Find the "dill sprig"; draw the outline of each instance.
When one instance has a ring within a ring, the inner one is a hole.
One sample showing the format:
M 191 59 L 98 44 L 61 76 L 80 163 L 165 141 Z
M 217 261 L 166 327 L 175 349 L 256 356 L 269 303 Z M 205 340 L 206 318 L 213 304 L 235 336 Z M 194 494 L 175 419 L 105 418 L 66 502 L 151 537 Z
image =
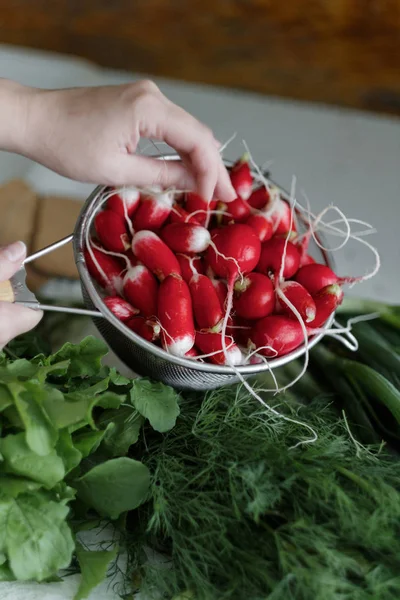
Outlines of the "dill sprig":
M 209 392 L 205 397 L 195 394 L 185 395 L 182 404 L 182 413 L 174 429 L 164 436 L 147 436 L 145 445 L 136 448 L 152 473 L 151 502 L 140 508 L 128 536 L 131 572 L 140 577 L 140 591 L 151 598 L 172 598 L 186 592 L 195 600 L 231 599 L 236 600 L 397 600 L 400 596 L 400 474 L 399 463 L 379 447 L 365 447 L 353 441 L 346 422 L 322 397 L 300 408 L 289 403 L 280 407 L 290 416 L 300 418 L 318 430 L 319 438 L 315 444 L 292 450 L 288 449 L 303 435 L 299 426 L 269 416 L 257 407 L 244 389 L 236 387 Z M 147 560 L 148 548 L 161 552 L 166 562 Z

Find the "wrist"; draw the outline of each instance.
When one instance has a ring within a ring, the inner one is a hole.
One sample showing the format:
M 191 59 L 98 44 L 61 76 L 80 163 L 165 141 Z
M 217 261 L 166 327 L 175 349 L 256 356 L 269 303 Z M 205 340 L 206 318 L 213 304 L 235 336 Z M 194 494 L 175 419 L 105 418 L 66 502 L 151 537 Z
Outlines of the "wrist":
M 11 152 L 26 155 L 31 135 L 29 131 L 31 121 L 30 116 L 32 100 L 35 94 L 36 90 L 7 79 L 0 79 L 0 149 Z

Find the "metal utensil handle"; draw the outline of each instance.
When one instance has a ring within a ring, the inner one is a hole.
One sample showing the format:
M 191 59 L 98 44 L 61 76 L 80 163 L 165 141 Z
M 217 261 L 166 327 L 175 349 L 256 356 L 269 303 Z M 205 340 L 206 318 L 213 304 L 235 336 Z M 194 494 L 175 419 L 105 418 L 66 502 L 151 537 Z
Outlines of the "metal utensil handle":
M 73 234 L 71 234 L 45 247 L 30 255 L 24 260 L 22 268 L 9 280 L 0 282 L 0 301 L 4 302 L 20 304 L 32 309 L 73 314 L 94 317 L 103 317 L 102 312 L 92 310 L 70 307 L 42 304 L 38 302 L 34 294 L 28 289 L 25 279 L 25 265 L 49 253 L 62 247 L 73 240 Z

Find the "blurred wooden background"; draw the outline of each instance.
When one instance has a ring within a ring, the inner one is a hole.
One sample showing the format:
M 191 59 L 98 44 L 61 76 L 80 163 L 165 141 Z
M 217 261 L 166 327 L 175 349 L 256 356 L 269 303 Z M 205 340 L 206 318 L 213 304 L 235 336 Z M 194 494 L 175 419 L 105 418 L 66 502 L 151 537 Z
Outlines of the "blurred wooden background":
M 104 66 L 127 69 L 147 74 L 239 88 L 269 94 L 400 115 L 400 0 L 123 0 L 0 0 L 0 42 L 80 55 Z

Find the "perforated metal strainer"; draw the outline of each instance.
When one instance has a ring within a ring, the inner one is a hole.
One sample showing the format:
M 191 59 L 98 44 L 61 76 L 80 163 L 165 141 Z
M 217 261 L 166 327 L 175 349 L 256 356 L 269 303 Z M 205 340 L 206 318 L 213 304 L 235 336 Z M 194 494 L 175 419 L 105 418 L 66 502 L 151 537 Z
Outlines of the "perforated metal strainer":
M 0 299 L 17 302 L 36 308 L 89 315 L 109 346 L 122 361 L 137 374 L 161 381 L 180 389 L 206 390 L 237 382 L 238 376 L 231 367 L 211 364 L 174 356 L 137 335 L 115 317 L 102 300 L 99 290 L 89 274 L 84 257 L 86 233 L 91 226 L 94 216 L 98 209 L 106 188 L 102 186 L 96 188 L 86 201 L 79 216 L 74 233 L 27 258 L 25 262 L 30 262 L 42 255 L 72 241 L 75 260 L 80 277 L 82 292 L 86 310 L 56 306 L 41 305 L 26 287 L 23 268 L 8 284 L 8 296 L 3 283 L 3 296 L 0 289 Z M 282 366 L 305 354 L 305 344 L 285 356 L 269 360 L 268 365 L 264 363 L 236 367 L 241 375 L 245 377 Z M 352 350 L 357 350 L 357 341 L 351 333 L 338 334 L 334 336 Z M 332 260 L 315 244 L 313 254 L 318 261 L 333 267 Z M 311 348 L 322 339 L 324 331 L 309 340 L 308 347 Z M 289 200 L 288 193 L 271 181 L 279 190 L 283 199 Z M 325 324 L 324 330 L 332 327 L 334 316 Z M 163 160 L 180 160 L 177 155 L 169 155 Z M 226 167 L 230 168 L 233 163 L 225 160 Z M 259 180 L 258 173 L 252 172 L 254 179 Z M 301 209 L 298 214 L 301 222 L 302 213 Z

